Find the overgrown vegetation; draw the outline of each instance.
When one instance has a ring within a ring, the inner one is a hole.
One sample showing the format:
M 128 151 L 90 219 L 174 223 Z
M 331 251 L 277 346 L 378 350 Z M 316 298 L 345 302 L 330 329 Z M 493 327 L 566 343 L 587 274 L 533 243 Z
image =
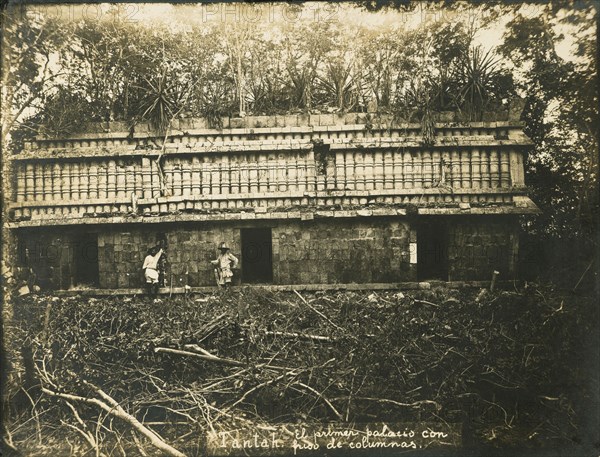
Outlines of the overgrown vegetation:
M 468 448 L 563 449 L 579 452 L 588 448 L 597 432 L 591 419 L 597 376 L 590 352 L 598 343 L 593 328 L 599 313 L 591 297 L 567 295 L 532 284 L 521 291 L 484 292 L 437 289 L 407 294 L 396 292 L 358 292 L 276 293 L 249 289 L 152 301 L 143 297 L 99 298 L 32 296 L 14 302 L 7 352 L 12 367 L 5 402 L 11 413 L 4 421 L 8 441 L 25 455 L 83 455 L 92 451 L 99 455 L 166 455 L 154 447 L 131 423 L 82 399 L 103 400 L 103 393 L 161 437 L 164 442 L 187 455 L 199 455 L 203 432 L 242 426 L 258 427 L 284 422 L 309 423 L 376 421 L 461 423 L 464 447 Z
M 480 119 L 485 105 L 502 108 L 511 89 L 492 84 L 493 76 L 509 74 L 496 60 L 494 65 L 483 65 L 477 58 L 481 53 L 463 24 L 439 21 L 432 28 L 427 23 L 411 31 L 389 26 L 380 31 L 364 26 L 350 27 L 330 20 L 268 21 L 220 20 L 175 27 L 163 23 L 121 22 L 123 8 L 116 4 L 99 18 L 75 21 L 23 12 L 14 18 L 7 16 L 8 30 L 17 36 L 20 31 L 29 37 L 32 55 L 19 62 L 23 51 L 7 36 L 7 44 L 15 60 L 8 98 L 20 101 L 31 95 L 36 128 L 56 137 L 71 133 L 85 121 L 150 121 L 159 131 L 176 112 L 179 117 L 227 115 L 365 111 L 372 100 L 379 112 L 393 112 L 407 118 L 432 100 L 431 108 L 437 110 L 465 110 L 469 118 Z M 417 83 L 429 91 L 413 101 L 407 91 Z M 64 109 L 58 118 L 46 109 L 75 103 L 76 110 Z M 269 9 L 249 4 L 247 14 L 265 14 Z M 309 8 L 290 4 L 295 14 L 306 16 Z M 43 66 L 33 59 L 37 53 L 47 61 Z M 30 85 L 19 85 L 20 76 L 32 80 Z M 43 79 L 32 73 L 36 68 L 42 71 Z M 451 93 L 458 87 L 462 92 Z
M 486 112 L 521 111 L 513 96 L 525 98 L 525 132 L 535 143 L 527 162 L 527 181 L 543 213 L 527 229 L 540 235 L 540 246 L 564 239 L 583 256 L 595 250 L 586 241 L 594 236 L 598 212 L 598 98 L 595 31 L 596 11 L 593 2 L 579 2 L 576 8 L 562 2 L 535 5 L 498 3 L 479 5 L 458 2 L 443 5 L 386 1 L 364 3 L 363 18 L 384 13 L 399 20 L 375 25 L 345 18 L 352 6 L 318 9 L 305 5 L 289 4 L 272 14 L 267 6 L 244 4 L 234 15 L 210 14 L 190 21 L 190 5 L 173 6 L 171 23 L 144 20 L 128 21 L 128 5 L 112 5 L 93 18 L 88 14 L 42 14 L 44 9 L 13 8 L 4 12 L 3 57 L 3 79 L 3 147 L 18 153 L 24 141 L 42 132 L 57 138 L 81 128 L 88 121 L 123 121 L 130 125 L 149 120 L 158 131 L 164 130 L 173 117 L 205 117 L 211 127 L 220 128 L 223 116 L 374 110 L 394 114 L 397 120 L 420 122 L 425 145 L 433 142 L 436 115 L 445 111 L 460 112 L 464 120 L 482 121 Z M 498 46 L 481 45 L 488 29 L 499 31 L 499 17 L 507 18 Z M 259 17 L 262 21 L 241 20 Z

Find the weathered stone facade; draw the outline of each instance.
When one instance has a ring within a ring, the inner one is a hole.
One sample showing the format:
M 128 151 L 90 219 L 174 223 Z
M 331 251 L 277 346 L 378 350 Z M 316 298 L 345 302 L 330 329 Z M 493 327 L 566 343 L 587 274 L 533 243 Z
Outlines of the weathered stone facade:
M 143 284 L 141 265 L 147 248 L 163 237 L 168 241 L 166 285 L 198 287 L 214 284 L 213 271 L 209 261 L 217 256 L 216 247 L 221 240 L 228 240 L 233 253 L 240 259 L 242 268 L 236 273 L 236 282 L 240 284 L 243 274 L 244 258 L 239 230 L 252 226 L 267 227 L 272 230 L 272 248 L 258 253 L 272 257 L 273 284 L 384 283 L 412 282 L 417 280 L 417 264 L 411 256 L 411 250 L 418 249 L 419 243 L 416 219 L 404 217 L 380 218 L 263 222 L 258 224 L 220 223 L 165 225 L 143 227 L 132 225 L 105 227 L 85 227 L 86 233 L 97 234 L 97 255 L 81 239 L 81 229 L 24 232 L 20 235 L 24 241 L 20 255 L 24 258 L 27 247 L 29 264 L 43 286 L 53 288 L 76 287 L 75 257 L 83 254 L 83 262 L 98 263 L 98 287 L 105 288 L 140 288 Z M 495 269 L 505 279 L 514 279 L 518 254 L 518 224 L 514 218 L 488 217 L 479 218 L 455 216 L 450 218 L 448 252 L 448 281 L 488 280 Z
M 408 221 L 383 219 L 351 222 L 347 220 L 321 220 L 259 224 L 272 229 L 272 249 L 258 254 L 272 256 L 273 284 L 399 282 L 416 280 L 416 265 L 410 263 L 410 249 L 411 231 Z M 229 240 L 232 252 L 245 264 L 240 239 L 240 229 L 249 226 L 232 223 L 211 223 L 196 228 L 191 225 L 146 227 L 126 226 L 103 228 L 86 227 L 87 233 L 97 233 L 98 239 L 97 257 L 91 253 L 85 260 L 99 265 L 99 288 L 137 288 L 143 286 L 141 266 L 147 248 L 165 235 L 168 244 L 167 257 L 168 261 L 167 284 L 179 287 L 187 285 L 191 287 L 214 285 L 213 267 L 208 262 L 217 256 L 216 247 L 221 240 Z M 44 286 L 56 288 L 68 288 L 78 285 L 72 283 L 74 256 L 90 248 L 78 242 L 77 230 L 54 230 L 44 233 L 23 233 L 31 265 Z M 412 241 L 416 236 L 413 229 Z
M 276 282 L 281 284 L 326 283 L 370 283 L 412 281 L 416 280 L 416 265 L 410 265 L 410 248 L 411 230 L 408 221 L 398 218 L 392 219 L 383 218 L 367 220 L 329 220 L 291 223 L 283 224 L 274 231 L 274 257 L 278 265 Z M 414 240 L 414 230 L 412 234 Z
M 498 271 L 503 279 L 515 279 L 518 259 L 519 224 L 517 219 L 513 217 L 487 217 L 483 218 L 465 217 L 457 217 L 449 226 L 449 233 L 450 241 L 448 247 L 449 269 L 449 280 L 453 281 L 472 280 L 489 280 L 493 271 Z
M 15 184 L 7 223 L 20 240 L 22 265 L 31 268 L 44 286 L 64 289 L 86 284 L 104 288 L 134 288 L 142 286 L 141 265 L 147 248 L 162 238 L 168 247 L 165 285 L 194 287 L 215 284 L 210 259 L 215 257 L 218 243 L 226 240 L 243 262 L 236 280 L 244 282 L 250 277 L 243 253 L 252 248 L 247 228 L 264 228 L 270 257 L 259 268 L 270 270 L 263 277 L 273 284 L 390 283 L 429 279 L 456 280 L 487 279 L 497 269 L 504 279 L 514 277 L 518 246 L 517 215 L 536 213 L 537 207 L 526 197 L 523 162 L 525 149 L 530 143 L 517 121 L 473 123 L 448 122 L 436 124 L 433 144 L 424 144 L 418 124 L 394 124 L 390 117 L 358 115 L 279 116 L 228 121 L 222 130 L 207 129 L 200 120 L 179 121 L 166 143 L 142 125 L 133 132 L 116 130 L 114 124 L 101 134 L 96 130 L 60 139 L 40 138 L 10 162 Z M 94 255 L 80 251 L 87 245 Z

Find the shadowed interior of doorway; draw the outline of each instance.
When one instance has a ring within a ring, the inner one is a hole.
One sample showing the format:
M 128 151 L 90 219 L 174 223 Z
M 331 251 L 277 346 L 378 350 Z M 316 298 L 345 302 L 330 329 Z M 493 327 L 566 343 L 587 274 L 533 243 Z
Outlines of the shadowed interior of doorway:
M 246 228 L 241 230 L 242 252 L 242 281 L 245 283 L 270 283 L 273 279 L 272 252 L 272 233 L 271 228 Z

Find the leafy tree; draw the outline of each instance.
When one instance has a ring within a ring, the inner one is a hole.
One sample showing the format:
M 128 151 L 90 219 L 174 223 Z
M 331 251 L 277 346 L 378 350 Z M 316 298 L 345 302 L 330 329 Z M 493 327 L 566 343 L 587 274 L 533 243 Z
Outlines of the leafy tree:
M 535 146 L 529 157 L 528 170 L 536 199 L 545 214 L 539 218 L 535 227 L 540 232 L 563 238 L 589 234 L 595 230 L 595 219 L 597 215 L 598 155 L 598 117 L 597 108 L 598 98 L 595 77 L 595 40 L 589 33 L 595 13 L 592 6 L 580 10 L 544 8 L 539 16 L 527 17 L 518 12 L 507 25 L 507 31 L 500 50 L 515 66 L 520 90 L 526 95 L 526 104 L 523 118 L 526 123 L 526 133 L 533 139 Z M 581 63 L 566 61 L 557 54 L 556 46 L 562 37 L 554 31 L 561 21 L 557 16 L 558 11 L 564 16 L 562 22 L 576 21 L 581 29 L 576 36 L 576 55 L 582 58 Z
M 61 49 L 68 39 L 57 22 L 29 12 L 26 8 L 13 5 L 4 10 L 1 17 L 3 26 L 2 46 L 2 145 L 5 150 L 10 146 L 10 133 L 16 129 L 28 131 L 30 136 L 36 132 L 31 123 L 24 122 L 28 114 L 42 108 L 47 97 L 52 94 L 61 83 L 67 72 L 59 66 L 53 65 L 53 60 L 59 58 Z M 13 143 L 13 152 L 19 151 L 19 144 Z M 22 138 L 28 136 L 24 131 L 16 136 Z
M 464 102 L 458 95 L 458 86 L 461 79 L 461 73 L 465 72 L 465 65 L 469 61 L 465 58 L 468 54 L 473 41 L 472 33 L 468 32 L 462 22 L 455 22 L 437 21 L 427 32 L 428 41 L 430 48 L 430 56 L 428 64 L 432 71 L 430 78 L 435 88 L 434 97 L 438 110 L 447 110 L 460 109 Z M 415 37 L 419 41 L 425 38 L 420 34 Z M 487 89 L 487 81 L 483 81 L 482 88 Z
M 356 65 L 360 86 L 368 89 L 362 95 L 364 106 L 371 97 L 376 100 L 378 109 L 382 111 L 390 110 L 395 89 L 395 83 L 401 51 L 403 44 L 401 36 L 394 30 L 388 30 L 384 32 L 369 30 L 361 30 L 358 36 L 357 65 Z
M 334 30 L 329 22 L 317 22 L 313 24 L 300 23 L 285 27 L 283 31 L 284 35 L 283 45 L 287 75 L 287 90 L 290 100 L 290 109 L 310 110 L 313 106 L 313 98 L 315 94 L 315 84 L 319 75 L 319 70 L 326 61 L 326 55 L 337 47 L 334 38 Z
M 248 65 L 247 61 L 250 57 L 250 50 L 256 37 L 255 33 L 255 26 L 251 21 L 235 20 L 233 21 L 226 21 L 222 23 L 222 28 L 225 44 L 226 53 L 228 58 L 227 62 L 234 77 L 236 92 L 236 98 L 239 108 L 240 115 L 244 115 L 246 111 L 246 84 Z
M 34 116 L 28 119 L 28 122 L 34 122 L 38 125 L 43 126 L 39 129 L 48 136 L 56 138 L 77 132 L 80 127 L 82 119 L 89 118 L 89 114 L 92 110 L 91 103 L 80 94 L 76 92 L 72 92 L 64 87 L 59 87 L 56 92 L 45 98 L 44 105 L 44 109 L 40 111 Z
M 283 113 L 287 111 L 289 103 L 287 99 L 283 55 L 284 51 L 280 39 L 276 38 L 270 39 L 260 37 L 254 41 L 254 45 L 249 51 L 251 57 L 248 62 L 246 99 L 249 112 L 256 114 Z
M 236 111 L 236 93 L 235 78 L 228 62 L 227 54 L 220 27 L 194 27 L 190 32 L 178 34 L 178 40 L 175 44 L 177 60 L 182 67 L 180 71 L 184 78 L 191 82 L 190 91 L 180 115 L 182 117 L 198 116 L 207 118 L 211 126 L 216 128 L 221 126 L 221 117 L 228 115 Z

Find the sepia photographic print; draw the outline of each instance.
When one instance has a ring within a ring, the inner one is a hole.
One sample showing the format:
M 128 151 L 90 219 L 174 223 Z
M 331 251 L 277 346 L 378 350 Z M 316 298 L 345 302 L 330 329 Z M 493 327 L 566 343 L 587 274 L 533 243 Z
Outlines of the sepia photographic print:
M 600 456 L 598 258 L 598 162 L 597 1 L 499 2 L 371 0 L 334 2 L 75 3 L 8 3 L 2 9 L 2 455 L 27 457 L 206 456 Z

